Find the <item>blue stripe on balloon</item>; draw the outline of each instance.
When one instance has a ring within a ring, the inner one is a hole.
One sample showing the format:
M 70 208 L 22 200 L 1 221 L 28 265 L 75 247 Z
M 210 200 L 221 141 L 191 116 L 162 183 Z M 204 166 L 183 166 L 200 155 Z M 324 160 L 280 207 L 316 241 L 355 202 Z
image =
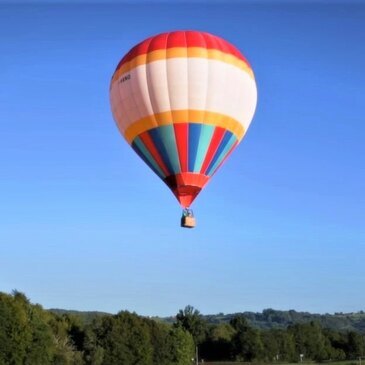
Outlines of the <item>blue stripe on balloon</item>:
M 156 147 L 170 174 L 176 174 L 181 172 L 180 164 L 178 154 L 176 142 L 174 129 L 173 125 L 165 125 L 150 130 L 149 133 Z
M 190 123 L 188 133 L 188 172 L 198 172 L 200 171 L 210 145 L 211 139 L 214 133 L 215 126 L 198 123 Z M 151 129 L 148 132 L 166 167 L 170 174 L 176 174 L 181 172 L 180 163 L 175 136 L 175 131 L 173 125 L 167 125 Z M 237 141 L 237 138 L 230 131 L 226 131 L 213 158 L 206 171 L 207 176 L 212 176 L 215 172 L 219 165 L 226 156 L 232 147 Z M 154 158 L 145 146 L 141 139 L 138 137 L 132 142 L 132 147 L 145 162 L 160 178 L 164 179 L 166 176 L 158 165 Z
M 208 149 L 215 129 L 215 126 L 202 124 L 197 151 L 196 154 L 195 162 L 193 171 L 196 172 L 200 172 L 201 169 Z
M 147 165 L 162 179 L 166 177 L 152 156 L 146 148 L 143 143 L 140 139 L 139 137 L 136 137 L 132 143 L 132 147 L 134 150 Z
M 231 140 L 221 155 L 221 156 L 210 170 L 210 177 L 213 176 L 224 159 L 226 159 L 228 154 L 237 141 L 237 138 L 232 136 L 231 139 Z
M 202 127 L 202 124 L 194 123 L 190 123 L 189 125 L 188 138 L 188 169 L 190 172 L 194 171 L 195 162 L 196 160 L 199 143 L 200 135 Z
M 207 169 L 206 174 L 209 176 L 211 176 L 215 170 L 227 154 L 237 139 L 236 138 L 231 132 L 227 131 L 226 131 L 218 148 L 212 160 Z

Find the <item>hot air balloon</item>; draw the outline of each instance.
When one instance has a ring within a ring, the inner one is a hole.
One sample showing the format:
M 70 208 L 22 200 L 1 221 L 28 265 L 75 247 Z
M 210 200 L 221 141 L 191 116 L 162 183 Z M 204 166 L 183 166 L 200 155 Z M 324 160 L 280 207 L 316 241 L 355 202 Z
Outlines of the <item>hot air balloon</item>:
M 121 59 L 112 77 L 110 88 L 110 99 L 113 116 L 121 133 L 134 150 L 144 161 L 168 186 L 184 209 L 181 221 L 181 226 L 190 228 L 195 226 L 195 220 L 191 208 L 192 202 L 243 138 L 253 117 L 257 100 L 257 91 L 253 71 L 245 57 L 231 44 L 219 37 L 208 33 L 196 31 L 173 31 L 148 38 L 135 46 Z

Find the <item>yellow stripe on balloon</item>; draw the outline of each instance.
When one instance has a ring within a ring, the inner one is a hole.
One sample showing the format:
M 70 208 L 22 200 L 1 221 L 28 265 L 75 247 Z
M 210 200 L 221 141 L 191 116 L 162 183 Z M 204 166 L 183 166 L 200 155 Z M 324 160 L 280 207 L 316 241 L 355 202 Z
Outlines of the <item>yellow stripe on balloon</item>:
M 210 49 L 199 47 L 174 47 L 169 49 L 156 50 L 136 57 L 122 65 L 114 74 L 112 78 L 112 82 L 118 79 L 123 74 L 129 72 L 136 67 L 145 64 L 159 60 L 175 58 L 204 58 L 221 61 L 239 68 L 248 73 L 253 80 L 255 78 L 252 70 L 249 65 L 242 60 L 233 55 L 214 49 Z
M 176 123 L 199 123 L 221 127 L 229 131 L 235 135 L 239 141 L 243 138 L 245 131 L 243 125 L 236 120 L 228 116 L 218 113 L 201 110 L 173 110 L 170 111 L 159 113 L 140 119 L 129 126 L 123 133 L 126 140 L 131 144 L 136 137 L 142 133 L 152 128 L 159 126 L 168 125 Z M 188 122 L 186 118 L 187 113 L 189 117 Z

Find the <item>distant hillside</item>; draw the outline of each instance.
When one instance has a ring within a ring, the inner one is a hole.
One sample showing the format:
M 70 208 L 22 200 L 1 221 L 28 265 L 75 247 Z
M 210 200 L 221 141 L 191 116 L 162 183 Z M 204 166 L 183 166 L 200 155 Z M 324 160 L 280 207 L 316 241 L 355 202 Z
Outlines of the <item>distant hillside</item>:
M 244 315 L 253 326 L 260 329 L 281 328 L 286 328 L 290 325 L 297 323 L 305 323 L 313 321 L 316 321 L 320 323 L 322 327 L 341 331 L 350 330 L 354 330 L 365 334 L 365 312 L 361 311 L 356 313 L 315 314 L 304 312 L 298 312 L 294 310 L 284 311 L 270 309 L 266 309 L 261 313 L 245 312 L 230 314 L 203 315 L 204 319 L 209 323 L 213 324 L 224 323 L 228 323 L 231 319 L 237 315 Z M 159 319 L 165 322 L 172 323 L 175 321 L 175 317 L 168 317 Z
M 94 319 L 98 317 L 108 316 L 112 315 L 110 313 L 94 311 L 80 311 L 74 310 L 54 309 L 53 308 L 48 310 L 53 313 L 61 316 L 64 314 L 75 316 L 76 316 L 81 319 L 84 325 L 91 324 Z
M 290 325 L 298 323 L 307 323 L 312 321 L 316 321 L 320 323 L 322 327 L 340 331 L 353 330 L 365 334 L 365 312 L 361 311 L 356 313 L 315 314 L 307 312 L 298 312 L 294 310 L 284 311 L 269 309 L 265 309 L 262 313 L 248 312 L 242 312 L 230 314 L 225 314 L 221 313 L 212 315 L 201 315 L 209 324 L 229 323 L 231 319 L 238 315 L 242 315 L 246 317 L 250 324 L 255 327 L 260 329 L 281 328 L 286 328 Z M 103 312 L 93 311 L 84 312 L 83 311 L 55 309 L 48 310 L 59 315 L 65 314 L 79 316 L 84 324 L 90 324 L 94 318 L 112 314 Z M 156 321 L 168 323 L 175 323 L 175 316 L 161 318 L 156 316 L 152 318 Z

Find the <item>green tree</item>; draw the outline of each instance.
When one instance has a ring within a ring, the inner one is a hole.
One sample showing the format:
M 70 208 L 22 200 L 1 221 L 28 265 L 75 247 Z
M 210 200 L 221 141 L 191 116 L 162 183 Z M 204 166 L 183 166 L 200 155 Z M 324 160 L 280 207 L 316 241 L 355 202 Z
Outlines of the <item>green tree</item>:
M 93 320 L 91 324 L 86 327 L 85 331 L 84 346 L 83 351 L 84 349 L 84 357 L 86 365 L 102 365 L 104 357 L 104 349 L 101 345 L 100 340 L 103 337 L 101 336 L 103 319 L 100 317 L 98 317 Z
M 328 329 L 323 329 L 322 331 L 327 340 L 330 344 L 330 356 L 329 354 L 330 359 L 335 360 L 345 360 L 346 358 L 346 347 L 347 339 L 345 334 L 334 330 Z
M 289 332 L 293 334 L 295 340 L 296 346 L 296 350 L 298 354 L 304 354 L 306 359 L 321 361 L 331 358 L 331 354 L 333 350 L 330 341 L 325 336 L 319 323 L 312 321 L 313 322 L 302 324 L 297 324 L 288 328 Z
M 148 365 L 152 364 L 152 355 L 153 351 L 149 335 L 148 328 L 141 318 L 134 314 L 127 312 L 120 312 L 117 315 L 103 318 L 102 324 L 98 334 L 99 338 L 98 341 L 104 350 L 103 365 Z
M 365 353 L 365 340 L 364 336 L 358 333 L 353 331 L 349 331 L 347 334 L 347 355 L 349 359 L 354 359 L 359 357 L 363 357 Z
M 52 364 L 63 365 L 76 365 L 83 364 L 83 357 L 82 348 L 78 349 L 76 345 L 72 336 L 73 330 L 75 323 L 79 323 L 79 319 L 74 318 L 66 314 L 58 315 L 52 313 L 50 319 L 48 323 L 52 330 L 53 334 L 54 357 L 52 363 Z
M 224 361 L 231 360 L 231 342 L 234 335 L 235 331 L 231 325 L 227 323 L 220 323 L 222 324 L 212 325 L 208 327 L 207 335 L 205 341 L 201 344 L 199 348 L 200 356 L 206 360 L 217 361 Z
M 297 355 L 295 349 L 295 342 L 294 338 L 292 334 L 286 330 L 279 330 L 276 332 L 276 336 L 279 346 L 279 359 L 290 362 L 293 362 L 297 360 Z
M 145 322 L 148 328 L 149 333 L 152 347 L 153 351 L 152 356 L 152 363 L 160 365 L 171 365 L 172 361 L 171 360 L 171 347 L 169 342 L 169 338 L 170 334 L 169 335 L 170 326 L 163 323 L 159 323 L 153 320 L 149 320 L 145 319 Z
M 14 293 L 14 296 L 0 293 L 0 357 L 2 363 L 18 365 L 22 364 L 26 355 L 26 351 L 31 341 L 31 333 L 28 322 L 26 307 L 28 303 L 27 299 L 18 293 Z
M 15 365 L 32 365 L 36 364 L 49 365 L 58 363 L 63 365 L 72 364 L 82 364 L 82 361 L 75 360 L 74 362 L 57 362 L 57 358 L 58 354 L 65 356 L 64 346 L 61 350 L 58 347 L 59 343 L 66 343 L 68 339 L 67 333 L 63 334 L 59 337 L 52 324 L 56 322 L 54 315 L 46 311 L 39 305 L 32 305 L 24 294 L 14 290 L 12 295 L 0 294 L 0 363 Z M 70 357 L 75 357 L 76 353 L 70 347 Z
M 295 350 L 295 342 L 293 336 L 285 330 L 281 329 L 273 329 L 261 332 L 261 337 L 264 348 L 264 359 L 269 362 L 276 361 L 285 361 L 292 362 L 297 361 L 297 358 Z
M 237 360 L 242 361 L 247 361 L 251 362 L 255 359 L 261 359 L 263 356 L 263 345 L 261 340 L 259 331 L 249 326 L 247 320 L 242 316 L 236 316 L 230 322 L 235 331 L 236 331 L 232 339 L 232 344 L 233 354 Z
M 12 295 L 9 295 L 0 293 L 0 357 L 1 361 L 7 364 L 18 365 L 23 365 L 31 348 L 33 335 L 29 315 L 31 308 L 29 301 L 24 294 L 17 291 L 13 291 Z
M 204 341 L 206 334 L 207 327 L 206 323 L 203 319 L 199 311 L 190 305 L 189 305 L 184 308 L 184 310 L 180 310 L 176 317 L 177 322 L 175 323 L 178 327 L 180 326 L 189 332 L 192 336 L 196 345 L 198 345 Z
M 276 335 L 276 331 L 264 331 L 261 333 L 261 337 L 264 349 L 264 360 L 268 361 L 279 360 L 281 354 L 280 353 L 280 348 L 278 339 Z
M 51 364 L 55 352 L 54 345 L 54 338 L 51 327 L 49 326 L 48 322 L 50 318 L 50 314 L 43 310 L 43 308 L 39 305 L 34 305 L 32 306 L 28 305 L 28 321 L 31 331 L 31 341 L 28 345 L 26 357 L 24 361 L 24 365 L 45 364 Z
M 191 334 L 184 329 L 180 326 L 176 326 L 171 328 L 169 332 L 169 337 L 168 341 L 170 349 L 170 355 L 169 359 L 171 364 L 178 365 L 191 365 L 193 356 L 194 358 L 195 348 L 194 341 Z

